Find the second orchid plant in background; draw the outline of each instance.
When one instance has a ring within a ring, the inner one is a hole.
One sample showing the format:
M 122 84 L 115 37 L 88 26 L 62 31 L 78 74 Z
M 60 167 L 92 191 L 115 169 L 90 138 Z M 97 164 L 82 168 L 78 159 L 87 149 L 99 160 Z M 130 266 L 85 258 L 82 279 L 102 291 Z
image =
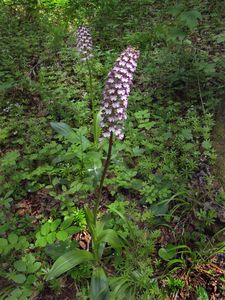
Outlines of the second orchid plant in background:
M 91 53 L 93 45 L 91 36 L 90 31 L 87 27 L 83 26 L 79 26 L 81 27 L 78 27 L 76 35 L 76 46 L 78 51 L 81 55 L 82 56 L 81 60 L 84 61 L 85 61 L 93 57 L 93 54 Z
M 93 82 L 92 66 L 91 59 L 93 56 L 93 46 L 92 37 L 89 28 L 85 26 L 81 26 L 77 28 L 76 37 L 76 46 L 77 50 L 81 57 L 81 62 L 85 62 L 87 67 L 89 80 L 88 88 L 90 99 L 90 107 L 92 112 L 93 126 L 93 130 L 94 142 L 97 146 L 98 142 L 100 133 L 99 126 L 99 114 L 96 110 L 95 105 L 94 93 Z

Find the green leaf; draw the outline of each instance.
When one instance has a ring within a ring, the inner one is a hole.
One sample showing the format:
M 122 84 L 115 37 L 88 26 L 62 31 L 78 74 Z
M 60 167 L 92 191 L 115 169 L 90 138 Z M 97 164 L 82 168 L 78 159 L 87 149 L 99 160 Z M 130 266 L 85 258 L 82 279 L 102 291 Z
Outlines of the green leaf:
M 155 203 L 151 205 L 151 209 L 155 216 L 162 216 L 166 214 L 167 212 L 168 214 L 169 206 L 168 202 L 162 201 L 161 202 Z
M 70 235 L 77 233 L 81 230 L 80 227 L 76 226 L 70 226 L 70 227 L 65 229 L 65 230 L 69 236 Z
M 62 230 L 56 233 L 56 237 L 58 240 L 65 241 L 68 237 L 68 233 L 64 230 Z
M 186 11 L 181 14 L 180 16 L 180 20 L 184 22 L 187 27 L 192 30 L 193 29 L 197 27 L 198 21 L 198 20 L 202 18 L 201 13 L 199 11 L 195 10 L 189 10 L 191 11 Z
M 183 145 L 183 150 L 185 151 L 189 151 L 194 148 L 195 145 L 192 143 L 187 143 Z
M 25 236 L 20 236 L 18 242 L 15 246 L 15 247 L 17 250 L 20 249 L 25 249 L 29 246 L 29 242 L 27 240 Z
M 90 230 L 93 235 L 93 229 L 95 224 L 94 219 L 94 215 L 92 211 L 87 207 L 84 208 L 84 209 L 87 223 L 88 227 Z
M 57 219 L 53 221 L 50 225 L 50 229 L 52 232 L 56 231 L 56 230 L 61 222 L 61 220 L 59 219 Z
M 42 237 L 38 238 L 35 244 L 37 247 L 45 247 L 47 244 L 47 238 L 45 237 Z
M 48 222 L 46 223 L 45 224 L 41 226 L 41 234 L 45 236 L 46 235 L 49 233 L 50 229 L 50 223 Z
M 191 129 L 185 128 L 181 131 L 181 136 L 186 140 L 191 140 L 193 137 Z
M 212 146 L 211 141 L 207 140 L 205 140 L 202 144 L 202 145 L 205 150 L 210 150 Z
M 201 287 L 197 287 L 196 290 L 197 296 L 197 300 L 209 300 L 209 297 L 207 291 L 206 292 L 205 288 Z
M 20 260 L 16 261 L 15 261 L 13 265 L 14 265 L 15 269 L 20 272 L 25 272 L 26 270 L 26 263 L 25 265 L 24 261 Z
M 20 297 L 22 294 L 22 290 L 18 288 L 17 288 L 13 290 L 9 297 L 7 297 L 7 300 L 15 300 L 22 299 Z
M 167 245 L 167 247 L 165 248 L 160 248 L 158 253 L 161 258 L 166 261 L 168 261 L 172 259 L 176 254 L 176 247 L 175 247 L 172 245 Z
M 33 294 L 33 290 L 32 287 L 23 287 L 22 293 L 23 291 L 21 298 L 18 299 L 23 300 L 27 300 L 32 298 L 33 297 L 29 297 Z M 26 283 L 27 285 L 27 280 Z
M 73 223 L 74 219 L 73 217 L 65 217 L 64 221 L 61 223 L 60 228 L 61 230 L 62 228 L 62 230 L 67 228 Z
M 173 16 L 177 16 L 182 12 L 184 8 L 183 4 L 177 4 L 171 7 L 169 7 L 168 12 Z
M 5 248 L 8 244 L 8 243 L 7 239 L 1 238 L 0 239 L 0 249 L 4 249 L 4 246 Z
M 8 240 L 11 244 L 16 244 L 18 241 L 18 237 L 15 233 L 11 233 L 10 235 L 9 233 Z
M 91 280 L 90 296 L 90 300 L 108 300 L 109 298 L 109 287 L 108 280 L 103 269 L 104 268 L 98 267 L 93 272 Z
M 103 230 L 99 236 L 97 236 L 97 239 L 99 243 L 105 242 L 111 245 L 114 249 L 118 249 L 124 246 L 121 240 L 117 234 L 113 229 L 105 229 L 107 230 Z
M 180 259 L 173 259 L 169 261 L 167 265 L 167 267 L 170 267 L 174 265 L 174 264 L 177 265 L 183 265 L 184 264 L 184 260 Z
M 44 250 L 47 255 L 48 255 L 54 260 L 58 259 L 61 256 L 66 252 L 68 252 L 77 248 L 78 246 L 78 242 L 76 241 L 71 241 L 68 246 L 68 242 L 58 241 L 54 244 L 48 245 Z
M 56 233 L 54 232 L 50 232 L 46 237 L 47 242 L 50 244 L 54 243 L 54 242 L 56 238 Z
M 62 122 L 50 122 L 51 127 L 58 133 L 65 137 L 67 137 L 72 133 L 74 133 L 73 129 L 68 125 Z
M 34 264 L 30 265 L 27 266 L 27 272 L 30 273 L 35 273 L 39 268 L 40 270 L 41 264 L 40 262 L 35 262 Z
M 135 290 L 136 290 L 132 281 L 131 282 L 129 277 L 119 277 L 117 278 L 111 278 L 110 281 L 110 286 L 112 290 L 112 299 L 124 299 L 135 300 Z
M 26 280 L 26 276 L 23 274 L 13 274 L 10 278 L 16 283 L 21 284 L 25 282 Z
M 81 264 L 81 263 L 94 260 L 94 256 L 90 252 L 83 250 L 76 249 L 76 250 L 69 251 L 69 252 L 59 257 L 53 265 L 47 276 L 47 280 L 51 280 L 55 278 L 68 271 L 77 265 Z
M 37 277 L 33 274 L 31 274 L 27 276 L 26 284 L 29 285 L 33 284 L 37 279 Z
M 8 152 L 4 155 L 0 161 L 3 168 L 4 167 L 12 167 L 16 165 L 16 161 L 19 159 L 20 155 L 19 151 L 15 150 L 17 151 L 12 151 Z
M 138 124 L 138 128 L 142 129 L 143 128 L 148 130 L 155 126 L 157 123 L 154 121 L 150 121 L 152 122 L 145 122 L 139 125 Z

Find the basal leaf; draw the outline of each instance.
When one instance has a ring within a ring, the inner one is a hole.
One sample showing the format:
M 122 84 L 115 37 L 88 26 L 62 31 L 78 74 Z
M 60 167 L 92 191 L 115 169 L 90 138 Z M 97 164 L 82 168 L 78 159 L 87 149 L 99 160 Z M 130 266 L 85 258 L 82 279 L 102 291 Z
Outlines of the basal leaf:
M 93 274 L 91 280 L 90 296 L 90 300 L 108 300 L 109 298 L 109 287 L 108 280 L 104 271 L 103 268 L 99 267 L 93 271 Z
M 89 252 L 84 250 L 75 249 L 66 253 L 58 258 L 53 265 L 47 276 L 47 280 L 51 280 L 55 278 L 68 271 L 77 265 L 81 264 L 81 263 L 94 260 L 94 259 L 93 255 Z
M 68 125 L 62 122 L 50 122 L 51 127 L 58 133 L 65 137 L 68 137 L 70 134 L 74 133 L 73 129 Z
M 115 249 L 121 248 L 123 245 L 123 244 L 121 240 L 115 231 L 111 229 L 105 229 L 107 230 L 103 230 L 101 234 L 97 238 L 98 242 L 105 242 L 109 244 Z

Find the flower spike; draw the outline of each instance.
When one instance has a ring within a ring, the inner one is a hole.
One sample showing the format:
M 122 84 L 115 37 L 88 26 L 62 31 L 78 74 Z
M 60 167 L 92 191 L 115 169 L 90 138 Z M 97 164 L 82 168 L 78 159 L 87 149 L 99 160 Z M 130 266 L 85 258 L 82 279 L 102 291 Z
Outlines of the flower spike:
M 84 26 L 79 26 L 76 35 L 77 39 L 77 43 L 76 46 L 78 51 L 81 55 L 82 56 L 82 60 L 86 60 L 94 55 L 91 54 L 92 48 L 92 38 L 90 32 L 88 28 Z
M 123 139 L 124 135 L 123 130 L 123 124 L 127 117 L 126 112 L 128 104 L 128 98 L 132 85 L 133 79 L 133 75 L 136 69 L 137 65 L 137 61 L 139 57 L 139 51 L 134 48 L 129 46 L 121 55 L 116 61 L 112 69 L 109 73 L 107 79 L 103 93 L 103 97 L 101 113 L 101 125 L 103 133 L 103 137 L 110 137 L 111 131 L 119 139 Z

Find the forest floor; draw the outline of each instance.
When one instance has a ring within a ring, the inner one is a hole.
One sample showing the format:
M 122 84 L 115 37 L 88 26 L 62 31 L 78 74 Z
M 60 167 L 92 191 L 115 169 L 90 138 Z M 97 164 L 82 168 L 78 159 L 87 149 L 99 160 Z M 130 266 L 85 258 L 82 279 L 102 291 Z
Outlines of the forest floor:
M 184 1 L 180 4 L 173 5 L 167 1 L 103 1 L 90 1 L 88 8 L 85 1 L 77 1 L 75 7 L 73 1 L 40 1 L 41 7 L 32 0 L 22 4 L 10 5 L 6 3 L 0 4 L 0 28 L 3 34 L 0 44 L 1 75 L 0 90 L 0 300 L 186 300 L 225 300 L 225 115 L 223 59 L 224 25 L 220 1 Z M 129 100 L 124 140 L 114 139 L 110 163 L 103 186 L 101 200 L 97 210 L 97 223 L 92 215 L 96 202 L 102 171 L 107 157 L 108 139 L 102 139 L 99 123 L 94 120 L 89 99 L 94 98 L 96 113 L 101 109 L 102 92 L 109 72 L 120 54 L 130 44 L 141 52 Z M 75 45 L 78 19 L 90 27 L 93 38 L 93 56 L 89 65 L 82 61 Z M 90 261 L 76 261 L 78 254 L 91 257 Z

